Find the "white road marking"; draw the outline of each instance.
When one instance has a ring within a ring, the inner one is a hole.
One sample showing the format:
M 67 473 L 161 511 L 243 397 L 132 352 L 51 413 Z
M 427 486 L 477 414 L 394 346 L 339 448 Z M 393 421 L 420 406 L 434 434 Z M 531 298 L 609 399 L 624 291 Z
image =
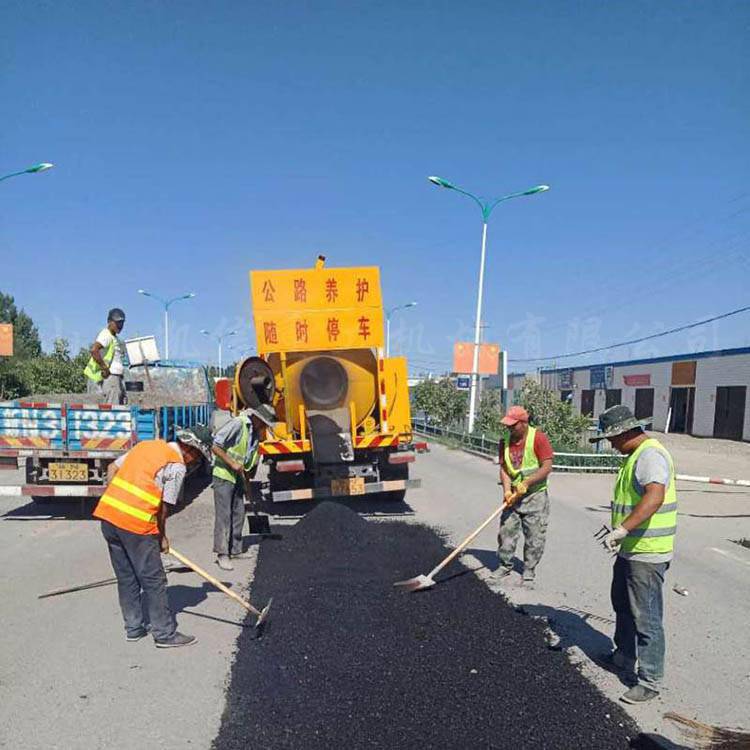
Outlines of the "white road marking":
M 712 547 L 711 550 L 721 555 L 740 563 L 745 565 L 750 566 L 750 561 L 742 558 L 724 550 L 718 548 Z

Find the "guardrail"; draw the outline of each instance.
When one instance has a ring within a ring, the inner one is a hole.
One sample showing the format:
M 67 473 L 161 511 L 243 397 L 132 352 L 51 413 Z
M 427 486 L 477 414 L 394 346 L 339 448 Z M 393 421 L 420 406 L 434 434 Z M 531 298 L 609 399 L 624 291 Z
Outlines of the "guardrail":
M 447 429 L 418 420 L 413 420 L 412 427 L 414 432 L 421 435 L 434 437 L 441 441 L 475 454 L 494 459 L 498 458 L 498 437 L 484 434 L 471 434 Z M 573 472 L 614 473 L 618 471 L 624 460 L 623 456 L 613 453 L 578 453 L 563 452 L 555 454 L 554 471 Z

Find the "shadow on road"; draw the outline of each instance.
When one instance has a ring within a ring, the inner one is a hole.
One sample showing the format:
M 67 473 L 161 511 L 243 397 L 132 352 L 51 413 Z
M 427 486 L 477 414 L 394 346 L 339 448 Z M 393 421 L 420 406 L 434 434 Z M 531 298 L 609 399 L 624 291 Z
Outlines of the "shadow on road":
M 498 568 L 500 564 L 496 551 L 477 548 L 469 548 L 465 550 L 464 554 L 471 554 L 482 563 L 483 567 L 491 572 L 495 572 Z M 513 557 L 513 569 L 520 574 L 523 572 L 523 563 L 519 558 Z
M 29 501 L 4 513 L 0 518 L 5 521 L 89 521 L 96 520 L 92 515 L 94 507 L 98 501 L 98 497 L 87 497 L 64 499 L 49 497 L 40 499 Z M 180 503 L 172 511 L 171 515 L 177 514 L 190 505 L 210 484 L 210 477 L 193 474 L 186 482 Z M 22 502 L 28 498 L 19 498 Z
M 47 500 L 31 501 L 8 511 L 0 517 L 4 521 L 59 521 L 94 520 L 91 514 L 98 498 L 85 498 L 65 500 L 51 498 Z
M 175 615 L 183 614 L 241 627 L 244 627 L 244 611 L 238 603 L 238 620 L 231 620 L 195 611 L 189 608 L 197 607 L 207 599 L 209 593 L 218 592 L 209 582 L 204 582 L 194 586 L 181 584 L 168 586 L 168 593 L 170 606 Z M 233 584 L 226 581 L 222 581 L 226 586 L 231 588 Z
M 612 651 L 612 640 L 589 623 L 590 619 L 603 625 L 611 621 L 595 614 L 569 608 L 557 608 L 540 604 L 523 604 L 522 611 L 530 616 L 545 619 L 550 629 L 560 640 L 557 648 L 564 650 L 573 646 L 578 647 L 590 660 L 595 662 L 603 656 Z M 617 673 L 618 678 L 623 685 L 629 686 L 633 683 L 626 678 Z
M 300 518 L 325 502 L 335 502 L 346 507 L 363 516 L 382 517 L 414 516 L 415 512 L 407 502 L 387 499 L 387 492 L 386 497 L 378 496 L 371 497 L 365 496 L 361 499 L 351 498 L 327 498 L 319 500 L 293 501 L 272 503 L 265 501 L 259 509 L 273 518 Z

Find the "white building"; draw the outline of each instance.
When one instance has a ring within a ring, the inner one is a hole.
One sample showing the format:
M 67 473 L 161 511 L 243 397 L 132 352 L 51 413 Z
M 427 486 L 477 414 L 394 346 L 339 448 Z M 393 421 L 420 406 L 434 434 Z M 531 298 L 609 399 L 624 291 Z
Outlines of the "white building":
M 559 391 L 562 399 L 570 401 L 576 410 L 595 418 L 608 407 L 622 403 L 632 409 L 637 418 L 653 417 L 653 429 L 663 431 L 669 421 L 669 431 L 708 437 L 716 437 L 750 441 L 750 411 L 747 407 L 747 391 L 750 386 L 750 347 L 567 368 L 541 370 L 537 377 L 544 386 Z M 526 375 L 509 375 L 509 403 L 515 403 Z

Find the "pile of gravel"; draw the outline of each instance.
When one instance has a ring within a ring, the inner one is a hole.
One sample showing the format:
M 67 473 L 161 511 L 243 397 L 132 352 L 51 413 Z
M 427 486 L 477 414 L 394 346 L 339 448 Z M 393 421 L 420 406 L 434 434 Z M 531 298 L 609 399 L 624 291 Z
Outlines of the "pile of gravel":
M 601 750 L 626 747 L 638 730 L 623 711 L 600 694 L 559 652 L 549 651 L 541 625 L 516 611 L 472 574 L 460 575 L 428 591 L 410 594 L 393 589 L 393 581 L 428 572 L 447 551 L 439 537 L 428 528 L 402 523 L 368 522 L 344 506 L 324 502 L 285 533 L 282 542 L 264 542 L 252 587 L 252 600 L 259 605 L 274 597 L 270 623 L 259 640 L 250 626 L 240 636 L 220 731 L 214 743 L 214 750 L 265 748 L 571 748 Z M 451 572 L 467 572 L 456 564 Z

